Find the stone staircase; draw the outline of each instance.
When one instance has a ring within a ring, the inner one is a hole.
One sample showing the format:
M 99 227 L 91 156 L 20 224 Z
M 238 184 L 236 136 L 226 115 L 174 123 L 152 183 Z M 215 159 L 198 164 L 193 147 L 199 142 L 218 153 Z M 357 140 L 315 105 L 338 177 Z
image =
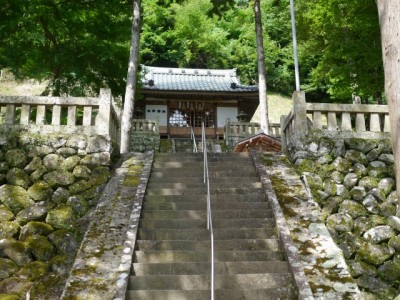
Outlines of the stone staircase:
M 210 235 L 206 227 L 206 192 L 203 180 L 203 171 L 202 154 L 177 153 L 156 155 L 143 206 L 130 279 L 126 299 L 188 299 L 193 300 L 210 298 Z M 298 299 L 293 279 L 275 230 L 275 223 L 271 209 L 250 159 L 246 154 L 209 154 L 209 163 L 215 247 L 215 299 Z

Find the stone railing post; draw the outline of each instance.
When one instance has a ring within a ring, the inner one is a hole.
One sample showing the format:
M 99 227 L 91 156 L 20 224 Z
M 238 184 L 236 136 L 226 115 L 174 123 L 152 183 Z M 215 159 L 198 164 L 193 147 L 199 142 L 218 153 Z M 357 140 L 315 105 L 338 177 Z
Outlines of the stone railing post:
M 281 149 L 283 153 L 286 153 L 287 151 L 287 144 L 285 130 L 283 130 L 285 123 L 285 121 L 287 117 L 287 115 L 282 115 L 280 119 L 281 129 Z
M 109 135 L 110 133 L 110 124 L 112 99 L 111 94 L 111 90 L 109 89 L 100 89 L 99 104 L 99 112 L 97 118 L 96 126 L 98 131 L 98 134 L 103 135 Z
M 306 103 L 305 92 L 301 91 L 295 91 L 292 96 L 293 103 L 294 109 L 294 133 L 295 137 L 297 140 L 305 137 L 308 133 L 308 124 L 306 108 Z

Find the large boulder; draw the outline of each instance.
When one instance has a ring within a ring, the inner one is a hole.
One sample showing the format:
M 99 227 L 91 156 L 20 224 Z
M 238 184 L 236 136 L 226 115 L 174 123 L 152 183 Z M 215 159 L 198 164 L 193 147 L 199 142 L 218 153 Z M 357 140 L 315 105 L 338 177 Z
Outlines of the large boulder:
M 23 187 L 17 186 L 7 184 L 0 186 L 0 202 L 2 203 L 15 214 L 16 214 L 21 210 L 33 204 L 34 203 L 30 198 L 27 192 Z

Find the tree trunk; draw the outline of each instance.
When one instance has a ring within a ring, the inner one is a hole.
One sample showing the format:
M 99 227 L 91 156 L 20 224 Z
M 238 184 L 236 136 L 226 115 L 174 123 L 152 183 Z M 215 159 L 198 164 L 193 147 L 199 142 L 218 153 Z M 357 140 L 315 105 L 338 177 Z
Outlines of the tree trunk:
M 260 125 L 264 133 L 268 134 L 269 130 L 268 125 L 268 116 L 267 95 L 266 74 L 264 61 L 265 61 L 263 38 L 262 24 L 261 17 L 260 0 L 254 0 L 255 25 L 256 36 L 257 46 L 258 74 L 259 88 L 260 116 Z
M 381 38 L 383 58 L 385 79 L 385 93 L 388 102 L 391 126 L 391 134 L 393 151 L 396 169 L 396 181 L 398 198 L 400 199 L 400 79 L 400 1 L 396 0 L 376 0 L 379 15 L 381 31 Z
M 132 35 L 131 39 L 130 52 L 126 88 L 124 100 L 124 104 L 122 117 L 121 132 L 121 141 L 120 152 L 125 153 L 129 152 L 130 140 L 134 107 L 135 96 L 136 86 L 136 77 L 138 66 L 139 43 L 140 39 L 141 15 L 141 0 L 134 0 L 133 7 Z

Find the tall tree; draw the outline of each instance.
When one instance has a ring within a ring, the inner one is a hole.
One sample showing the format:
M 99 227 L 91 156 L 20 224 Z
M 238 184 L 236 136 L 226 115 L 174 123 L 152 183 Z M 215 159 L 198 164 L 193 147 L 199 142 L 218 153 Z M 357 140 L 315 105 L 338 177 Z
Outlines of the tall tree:
M 132 30 L 130 52 L 127 78 L 125 95 L 124 100 L 124 104 L 122 117 L 121 132 L 121 141 L 120 152 L 125 153 L 129 152 L 130 140 L 133 116 L 135 95 L 136 87 L 136 80 L 138 68 L 139 48 L 141 25 L 141 0 L 134 0 L 133 5 L 133 11 Z
M 396 169 L 396 181 L 398 198 L 400 199 L 400 79 L 400 2 L 397 0 L 376 0 L 379 16 L 381 32 L 382 50 L 384 66 L 385 80 L 385 92 L 388 103 L 391 123 L 391 133 L 393 150 Z
M 255 26 L 257 46 L 258 75 L 259 92 L 260 112 L 260 125 L 262 129 L 267 135 L 269 131 L 268 126 L 268 117 L 267 96 L 266 73 L 264 59 L 265 61 L 264 49 L 263 34 L 261 16 L 260 0 L 254 0 Z

